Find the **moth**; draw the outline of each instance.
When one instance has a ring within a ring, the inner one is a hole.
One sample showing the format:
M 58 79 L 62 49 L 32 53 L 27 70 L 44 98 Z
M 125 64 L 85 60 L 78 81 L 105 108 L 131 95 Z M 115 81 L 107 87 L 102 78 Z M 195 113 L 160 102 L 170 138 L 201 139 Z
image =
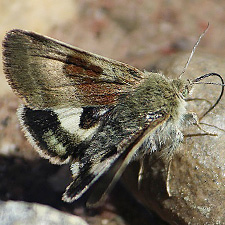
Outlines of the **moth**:
M 90 189 L 91 191 L 87 204 L 92 205 L 99 201 L 106 192 L 110 191 L 121 176 L 126 167 L 131 161 L 140 159 L 144 156 L 160 150 L 162 154 L 171 155 L 178 148 L 183 139 L 182 127 L 186 124 L 196 122 L 196 114 L 187 112 L 185 99 L 188 95 L 193 85 L 206 77 L 213 76 L 221 76 L 214 73 L 206 74 L 191 81 L 187 80 L 166 78 L 163 74 L 144 71 L 143 72 L 129 65 L 88 52 L 36 33 L 22 30 L 10 30 L 3 41 L 3 57 L 4 71 L 9 84 L 13 90 L 25 103 L 18 108 L 18 115 L 22 129 L 29 141 L 41 156 L 56 164 L 62 164 L 69 163 L 73 179 L 63 195 L 63 201 L 70 202 L 78 199 Z

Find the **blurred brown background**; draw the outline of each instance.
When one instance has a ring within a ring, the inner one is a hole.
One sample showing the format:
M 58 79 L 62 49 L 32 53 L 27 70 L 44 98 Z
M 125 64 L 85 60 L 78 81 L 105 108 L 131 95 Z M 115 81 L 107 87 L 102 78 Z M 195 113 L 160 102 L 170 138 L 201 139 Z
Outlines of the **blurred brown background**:
M 19 0 L 0 0 L 0 39 L 3 40 L 5 33 L 11 29 L 18 28 L 37 32 L 101 55 L 128 63 L 141 69 L 149 68 L 155 62 L 162 57 L 183 51 L 190 52 L 194 44 L 209 22 L 210 26 L 209 30 L 202 40 L 196 51 L 216 54 L 220 58 L 225 57 L 225 2 L 219 0 L 215 1 L 203 0 L 188 1 L 184 0 L 160 0 L 156 1 L 142 0 L 63 0 Z M 32 183 L 34 179 L 39 179 L 46 183 L 42 176 L 54 183 L 55 174 L 59 177 L 67 171 L 50 166 L 47 160 L 42 161 L 26 142 L 22 134 L 17 135 L 20 130 L 15 114 L 18 102 L 7 83 L 3 74 L 1 61 L 0 66 L 0 117 L 1 121 L 0 130 L 0 154 L 6 158 L 0 156 L 1 164 L 8 168 L 12 165 L 19 165 L 11 170 L 16 173 L 20 167 L 22 175 L 33 167 L 41 175 L 36 177 L 32 174 L 24 177 Z M 97 211 L 100 218 L 93 220 L 81 210 L 74 213 L 87 217 L 90 224 L 101 224 L 103 220 L 110 222 L 104 224 L 150 224 L 150 220 L 142 208 L 135 208 L 131 211 L 121 210 L 122 217 L 116 218 L 115 208 L 110 205 L 107 210 Z M 38 195 L 38 199 L 29 199 L 24 192 L 23 185 L 16 188 L 4 178 L 8 171 L 0 168 L 0 192 L 1 200 L 16 199 L 14 200 L 34 201 L 50 205 L 68 212 L 73 212 L 73 206 L 64 205 L 58 200 L 59 207 L 52 203 L 55 199 L 46 200 L 48 193 Z M 39 189 L 29 192 L 30 185 L 26 190 L 31 195 L 43 189 Z M 160 219 L 154 218 L 155 224 L 164 224 Z M 30 164 L 30 159 L 39 161 Z M 10 158 L 16 156 L 22 157 L 20 159 Z M 128 213 L 131 218 L 127 220 Z M 127 207 L 133 204 L 129 202 Z

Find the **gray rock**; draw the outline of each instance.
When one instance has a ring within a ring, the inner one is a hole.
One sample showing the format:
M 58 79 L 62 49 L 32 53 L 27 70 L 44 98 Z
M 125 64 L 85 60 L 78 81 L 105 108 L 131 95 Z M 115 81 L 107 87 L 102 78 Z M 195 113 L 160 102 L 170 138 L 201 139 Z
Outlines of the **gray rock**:
M 28 203 L 20 201 L 11 201 L 3 202 L 5 201 L 0 201 L 0 224 L 3 225 L 59 225 L 87 225 L 87 223 L 82 219 L 80 217 L 61 212 L 51 207 L 35 203 Z

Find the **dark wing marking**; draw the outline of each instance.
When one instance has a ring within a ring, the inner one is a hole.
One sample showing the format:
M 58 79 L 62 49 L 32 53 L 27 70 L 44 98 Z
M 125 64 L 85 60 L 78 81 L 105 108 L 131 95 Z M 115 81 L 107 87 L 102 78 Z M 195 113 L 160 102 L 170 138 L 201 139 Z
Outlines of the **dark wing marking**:
M 91 140 L 90 145 L 85 151 L 83 157 L 77 162 L 71 165 L 71 169 L 75 180 L 68 186 L 66 192 L 64 193 L 63 200 L 70 202 L 79 199 L 88 189 L 93 187 L 93 191 L 88 202 L 89 206 L 95 204 L 103 197 L 105 192 L 109 192 L 121 176 L 123 172 L 131 160 L 133 160 L 137 152 L 141 147 L 145 140 L 162 124 L 168 120 L 169 115 L 164 112 L 158 112 L 158 116 L 151 120 L 146 121 L 145 126 L 135 132 L 131 132 L 128 136 L 129 131 L 121 132 L 116 136 L 117 140 L 110 138 L 114 132 L 112 127 L 108 129 L 106 125 L 103 130 L 98 132 L 95 137 Z
M 8 32 L 3 42 L 4 70 L 9 83 L 13 89 L 19 96 L 25 100 L 26 104 L 33 108 L 50 108 L 75 107 L 107 105 L 113 105 L 121 94 L 127 92 L 127 89 L 131 88 L 142 80 L 144 73 L 133 67 L 126 64 L 97 55 L 71 46 L 53 39 L 31 32 L 19 30 L 13 30 Z
M 80 117 L 80 122 L 79 127 L 83 129 L 88 129 L 94 126 L 97 124 L 102 116 L 103 115 L 109 110 L 111 110 L 107 107 L 102 108 L 96 107 L 83 107 L 83 111 Z
M 58 110 L 44 109 L 46 110 L 37 110 L 31 109 L 26 106 L 21 106 L 18 110 L 18 115 L 22 128 L 24 131 L 26 136 L 31 143 L 39 153 L 43 157 L 49 159 L 53 163 L 58 164 L 67 163 L 71 158 L 75 159 L 81 156 L 87 147 L 89 141 L 96 131 L 99 123 L 107 110 L 104 107 L 104 111 L 100 108 L 91 109 L 96 113 L 89 117 L 89 121 L 88 125 L 83 122 L 83 126 L 89 126 L 89 129 L 85 129 L 79 125 L 80 119 L 83 115 L 84 118 L 86 114 L 86 109 L 78 108 L 65 108 Z

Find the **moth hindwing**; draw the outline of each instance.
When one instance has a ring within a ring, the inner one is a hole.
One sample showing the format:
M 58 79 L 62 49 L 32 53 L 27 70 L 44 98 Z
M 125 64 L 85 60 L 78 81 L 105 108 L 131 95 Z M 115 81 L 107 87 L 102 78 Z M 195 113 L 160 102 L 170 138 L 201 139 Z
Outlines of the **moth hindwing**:
M 90 188 L 99 187 L 98 181 L 103 181 L 101 188 L 92 195 L 89 203 L 93 204 L 99 200 L 106 190 L 111 190 L 114 184 L 120 177 L 127 165 L 133 160 L 155 151 L 170 153 L 174 151 L 182 140 L 183 136 L 180 129 L 186 115 L 185 102 L 182 95 L 185 89 L 189 90 L 189 84 L 179 79 L 171 80 L 157 73 L 142 72 L 135 68 L 126 64 L 99 56 L 35 33 L 19 30 L 12 30 L 7 34 L 3 43 L 4 70 L 8 81 L 14 92 L 25 101 L 18 111 L 19 119 L 26 137 L 42 156 L 57 164 L 70 163 L 73 177 L 73 181 L 68 187 L 63 196 L 64 200 L 70 202 L 78 199 Z

